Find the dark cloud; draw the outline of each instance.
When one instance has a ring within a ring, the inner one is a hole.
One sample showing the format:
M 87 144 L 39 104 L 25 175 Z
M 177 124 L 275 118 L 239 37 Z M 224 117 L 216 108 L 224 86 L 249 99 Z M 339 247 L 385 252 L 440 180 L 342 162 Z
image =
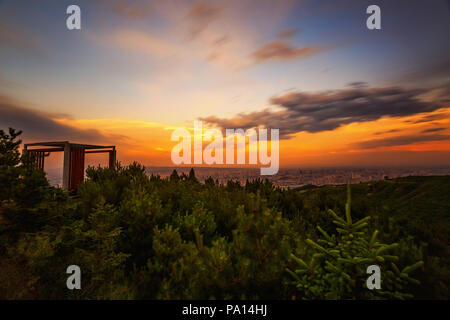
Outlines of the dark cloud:
M 401 117 L 435 111 L 445 106 L 420 100 L 419 96 L 427 92 L 425 89 L 404 89 L 397 87 L 385 87 L 383 88 L 353 88 L 322 92 L 309 93 L 305 92 L 287 93 L 271 99 L 271 103 L 283 109 L 279 111 L 272 111 L 268 109 L 247 114 L 240 114 L 231 119 L 225 119 L 214 117 L 200 118 L 208 123 L 223 128 L 248 128 L 262 126 L 269 128 L 280 128 L 280 135 L 284 138 L 288 138 L 293 134 L 303 131 L 312 133 L 336 129 L 342 125 L 358 122 L 373 121 L 385 117 Z
M 446 128 L 440 127 L 438 128 L 431 128 L 423 130 L 422 133 L 429 133 L 441 131 L 446 130 Z
M 271 42 L 264 45 L 255 51 L 251 55 L 256 63 L 261 63 L 266 61 L 271 60 L 285 61 L 295 59 L 308 57 L 321 51 L 318 47 L 312 46 L 301 48 L 294 48 L 291 44 L 287 42 L 282 40 Z
M 94 129 L 80 129 L 59 123 L 51 118 L 56 116 L 54 115 L 25 107 L 14 101 L 3 96 L 0 96 L 0 128 L 4 130 L 10 127 L 23 131 L 23 141 L 38 140 L 71 140 L 80 142 L 99 143 L 103 143 L 120 139 L 126 138 L 118 135 L 111 136 L 107 136 Z
M 377 132 L 373 133 L 376 135 L 379 135 L 398 132 L 401 130 L 399 129 L 390 129 L 392 130 L 382 131 Z
M 393 138 L 377 139 L 371 140 L 354 143 L 350 145 L 351 148 L 362 149 L 372 149 L 381 147 L 400 146 L 404 145 L 408 145 L 420 142 L 441 141 L 450 140 L 450 135 L 445 135 L 436 134 L 432 135 L 408 135 L 392 137 Z
M 442 120 L 448 118 L 448 115 L 446 114 L 429 114 L 431 115 L 426 115 L 416 120 L 405 120 L 406 123 L 409 123 L 416 124 L 430 122 Z
M 211 23 L 220 17 L 221 12 L 221 8 L 217 6 L 214 6 L 208 3 L 200 2 L 192 7 L 186 16 L 187 19 L 191 22 L 190 31 L 190 38 L 193 39 L 197 38 L 208 26 Z
M 282 30 L 282 31 L 278 33 L 278 37 L 283 38 L 291 37 L 299 32 L 299 28 L 291 28 L 293 29 L 288 29 Z
M 363 81 L 358 81 L 354 82 L 348 83 L 347 87 L 360 88 L 365 88 L 369 87 L 368 83 Z
M 450 103 L 450 81 L 447 81 L 440 85 L 433 88 L 433 92 L 435 99 L 442 103 Z

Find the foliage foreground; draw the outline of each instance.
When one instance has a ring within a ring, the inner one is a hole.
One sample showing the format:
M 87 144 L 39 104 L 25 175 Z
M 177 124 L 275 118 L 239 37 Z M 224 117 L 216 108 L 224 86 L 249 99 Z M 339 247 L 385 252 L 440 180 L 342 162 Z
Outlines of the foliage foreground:
M 0 298 L 5 299 L 406 299 L 414 298 L 449 299 L 449 195 L 441 191 L 450 189 L 450 177 L 412 177 L 361 184 L 351 186 L 352 200 L 350 204 L 350 187 L 346 193 L 345 186 L 307 187 L 284 191 L 267 181 L 249 181 L 243 186 L 231 180 L 224 186 L 210 178 L 203 183 L 197 181 L 193 169 L 189 175 L 173 173 L 169 178 L 148 177 L 143 167 L 136 163 L 126 167 L 117 164 L 114 169 L 88 167 L 86 180 L 79 186 L 76 198 L 61 189 L 50 186 L 44 174 L 35 168 L 32 161 L 18 153 L 20 133 L 10 129 L 9 133 L 0 132 Z M 67 290 L 66 267 L 77 264 L 82 270 L 82 290 Z M 381 290 L 369 290 L 366 286 L 368 265 L 378 265 L 381 270 Z

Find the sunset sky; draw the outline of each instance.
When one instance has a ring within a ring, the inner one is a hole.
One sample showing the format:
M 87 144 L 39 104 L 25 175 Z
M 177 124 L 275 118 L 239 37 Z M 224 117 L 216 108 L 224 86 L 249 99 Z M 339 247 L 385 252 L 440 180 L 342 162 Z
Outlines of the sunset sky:
M 263 127 L 280 129 L 280 166 L 402 166 L 411 165 L 442 166 L 450 163 L 450 2 L 443 0 L 415 1 L 366 1 L 362 0 L 322 1 L 305 0 L 297 1 L 233 1 L 128 1 L 116 0 L 62 1 L 0 0 L 0 128 L 13 127 L 24 130 L 23 142 L 54 140 L 117 145 L 119 160 L 126 164 L 135 160 L 145 165 L 171 165 L 170 151 L 176 143 L 170 140 L 172 130 L 182 127 L 191 128 L 195 120 L 202 120 L 205 125 L 222 129 Z M 81 9 L 81 30 L 66 29 L 66 7 L 77 3 Z M 368 30 L 366 9 L 371 3 L 381 7 L 381 30 Z

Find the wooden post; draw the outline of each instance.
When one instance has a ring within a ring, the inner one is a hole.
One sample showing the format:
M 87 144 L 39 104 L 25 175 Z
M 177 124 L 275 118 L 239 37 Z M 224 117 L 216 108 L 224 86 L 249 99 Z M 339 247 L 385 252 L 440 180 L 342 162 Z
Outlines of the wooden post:
M 112 169 L 113 169 L 116 161 L 116 153 L 115 146 L 112 151 L 109 152 L 109 168 Z
M 40 171 L 44 171 L 44 165 L 45 157 L 45 153 L 41 151 L 37 152 L 36 151 L 38 162 L 38 168 Z
M 70 172 L 70 163 L 71 147 L 69 143 L 67 141 L 64 145 L 64 154 L 63 173 L 63 188 L 67 190 L 69 190 Z
M 69 187 L 70 190 L 75 190 L 78 186 L 84 179 L 84 173 L 85 155 L 85 151 L 84 147 L 75 146 L 71 146 L 70 157 L 70 164 Z

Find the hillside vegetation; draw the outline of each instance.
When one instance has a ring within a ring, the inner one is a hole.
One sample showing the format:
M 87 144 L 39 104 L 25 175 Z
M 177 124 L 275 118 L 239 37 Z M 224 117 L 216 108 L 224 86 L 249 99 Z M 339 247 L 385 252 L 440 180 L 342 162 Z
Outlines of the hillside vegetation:
M 0 298 L 5 299 L 387 299 L 449 299 L 450 176 L 410 177 L 351 185 L 348 190 L 343 186 L 307 187 L 283 191 L 265 180 L 248 181 L 244 186 L 232 181 L 222 186 L 211 178 L 202 183 L 198 182 L 192 169 L 189 175 L 174 173 L 167 179 L 146 175 L 142 166 L 136 163 L 125 167 L 118 164 L 112 169 L 88 167 L 86 180 L 79 187 L 75 198 L 62 189 L 50 186 L 44 174 L 36 169 L 32 161 L 18 154 L 19 134 L 11 129 L 9 133 L 0 132 Z M 381 290 L 368 290 L 366 286 L 366 266 L 374 264 L 381 267 Z M 82 290 L 68 290 L 66 268 L 70 265 L 79 265 L 82 273 Z

